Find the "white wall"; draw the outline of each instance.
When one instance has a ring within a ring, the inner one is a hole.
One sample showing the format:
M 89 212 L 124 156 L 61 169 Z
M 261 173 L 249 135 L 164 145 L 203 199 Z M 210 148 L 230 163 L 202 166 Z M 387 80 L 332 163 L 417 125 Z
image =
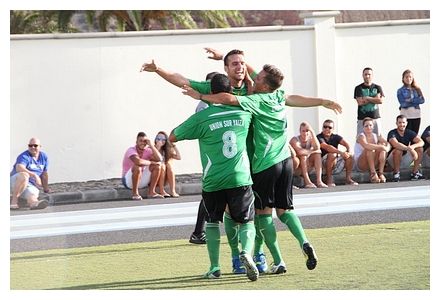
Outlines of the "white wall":
M 223 70 L 223 64 L 206 58 L 203 47 L 213 47 L 225 52 L 235 48 L 244 50 L 248 61 L 257 69 L 267 62 L 280 67 L 286 76 L 282 89 L 290 93 L 336 98 L 345 108 L 341 116 L 332 115 L 337 122 L 339 132 L 350 141 L 354 141 L 356 114 L 356 105 L 353 96 L 353 87 L 362 81 L 361 72 L 364 66 L 371 66 L 375 73 L 375 82 L 383 86 L 387 99 L 381 110 L 385 128 L 391 128 L 398 112 L 395 94 L 400 82 L 402 71 L 407 68 L 412 69 L 428 100 L 422 107 L 422 130 L 429 122 L 429 21 L 415 22 L 407 21 L 381 26 L 370 26 L 366 22 L 360 27 L 336 27 L 334 56 L 329 58 L 336 62 L 336 74 L 328 74 L 329 79 L 336 80 L 335 94 L 318 95 L 317 76 L 320 67 L 315 58 L 317 43 L 313 26 L 268 27 L 207 30 L 191 30 L 132 33 L 70 34 L 69 35 L 11 36 L 11 81 L 10 126 L 11 132 L 10 167 L 19 153 L 24 150 L 31 135 L 39 137 L 50 159 L 50 182 L 77 181 L 120 177 L 121 161 L 125 149 L 133 144 L 138 131 L 145 131 L 152 139 L 160 129 L 169 132 L 194 112 L 197 102 L 182 95 L 179 88 L 172 86 L 155 74 L 139 72 L 141 64 L 153 58 L 159 66 L 182 74 L 189 78 L 203 80 L 207 72 Z M 184 141 L 178 143 L 183 159 L 175 165 L 179 174 L 201 172 L 196 141 Z M 316 108 L 290 109 L 291 119 L 288 130 L 290 136 L 297 132 L 300 121 L 307 120 L 319 131 L 321 123 L 327 114 Z

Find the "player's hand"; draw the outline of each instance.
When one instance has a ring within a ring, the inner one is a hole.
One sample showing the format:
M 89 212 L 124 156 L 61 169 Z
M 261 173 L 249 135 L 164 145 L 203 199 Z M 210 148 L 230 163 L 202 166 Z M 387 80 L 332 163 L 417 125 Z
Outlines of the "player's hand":
M 190 86 L 184 85 L 182 88 L 182 94 L 186 95 L 198 100 L 199 99 L 201 94 L 197 91 L 191 88 Z
M 220 52 L 212 48 L 207 47 L 203 48 L 205 49 L 206 53 L 210 54 L 212 56 L 208 56 L 209 59 L 218 60 L 222 60 L 223 58 L 223 53 Z
M 336 114 L 341 113 L 342 113 L 342 107 L 337 102 L 330 100 L 325 100 L 323 104 L 323 105 L 325 108 L 333 110 Z
M 151 72 L 156 72 L 158 68 L 155 63 L 153 59 L 151 62 L 152 63 L 144 63 L 141 68 L 140 71 L 140 72 L 144 71 Z

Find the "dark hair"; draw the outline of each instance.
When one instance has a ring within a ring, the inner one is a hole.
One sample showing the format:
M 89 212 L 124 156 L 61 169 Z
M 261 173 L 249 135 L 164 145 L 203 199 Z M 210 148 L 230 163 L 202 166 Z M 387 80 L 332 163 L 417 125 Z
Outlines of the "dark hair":
M 263 70 L 266 72 L 266 77 L 265 75 L 264 81 L 269 87 L 272 91 L 274 91 L 279 88 L 282 84 L 284 77 L 284 76 L 280 70 L 276 67 L 272 65 L 267 64 L 263 66 Z
M 326 119 L 323 123 L 323 124 L 328 123 L 333 123 L 334 125 L 334 121 L 330 119 Z
M 211 80 L 212 80 L 212 79 L 216 74 L 220 74 L 219 72 L 213 71 L 215 72 L 211 72 L 207 74 L 205 79 L 206 81 Z
M 406 70 L 402 73 L 402 82 L 405 86 L 404 78 L 406 74 L 413 73 L 411 70 L 408 69 Z M 418 87 L 414 78 L 414 77 L 413 75 L 413 79 L 410 85 L 411 87 L 416 88 Z
M 222 92 L 225 92 L 230 93 L 231 91 L 231 84 L 229 79 L 226 75 L 222 74 L 216 74 L 211 80 L 211 92 L 214 94 Z
M 367 70 L 372 71 L 374 70 L 370 67 L 365 67 L 362 72 L 363 73 Z
M 165 162 L 167 162 L 172 156 L 171 150 L 172 151 L 173 151 L 173 147 L 170 141 L 167 133 L 163 131 L 159 131 L 156 135 L 156 137 L 159 135 L 160 134 L 165 136 L 166 140 L 164 145 L 159 149 L 158 150 L 161 154 L 163 157 Z M 155 142 L 156 144 L 156 139 L 155 137 Z
M 146 137 L 147 136 L 146 133 L 143 132 L 139 132 L 137 135 L 137 139 L 141 137 Z
M 407 121 L 407 117 L 404 115 L 401 114 L 397 116 L 396 119 L 396 121 L 397 123 L 398 119 L 406 119 Z
M 229 51 L 224 57 L 224 65 L 227 66 L 228 64 L 228 60 L 229 56 L 234 55 L 244 55 L 244 52 L 241 50 L 236 49 Z

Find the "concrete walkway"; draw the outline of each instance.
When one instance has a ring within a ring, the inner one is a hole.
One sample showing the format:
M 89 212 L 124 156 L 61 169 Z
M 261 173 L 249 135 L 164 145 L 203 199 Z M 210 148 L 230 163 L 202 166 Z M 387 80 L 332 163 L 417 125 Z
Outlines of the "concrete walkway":
M 80 203 L 119 200 L 127 200 L 131 198 L 131 191 L 125 188 L 122 184 L 120 178 L 114 178 L 110 179 L 98 180 L 83 182 L 78 182 L 58 183 L 50 184 L 51 193 L 40 193 L 40 199 L 47 199 L 50 205 L 56 205 Z M 202 190 L 201 179 L 201 174 L 185 174 L 176 176 L 176 191 L 181 195 L 190 195 L 201 194 Z M 369 182 L 369 173 L 363 173 L 353 172 L 353 179 L 362 185 Z M 334 181 L 337 186 L 345 184 L 345 171 L 334 176 Z M 410 170 L 401 170 L 401 181 L 409 180 L 410 176 Z M 295 185 L 300 187 L 304 185 L 301 177 L 295 177 Z M 422 172 L 427 179 L 429 179 L 429 169 L 422 169 Z M 392 172 L 387 172 L 385 175 L 388 181 L 392 181 Z M 146 190 L 141 188 L 140 193 L 142 197 L 146 198 Z M 307 189 L 301 189 L 297 192 L 305 191 Z M 20 202 L 22 207 L 27 204 Z M 312 174 L 311 178 L 314 182 L 314 177 Z M 328 189 L 317 189 L 324 191 Z

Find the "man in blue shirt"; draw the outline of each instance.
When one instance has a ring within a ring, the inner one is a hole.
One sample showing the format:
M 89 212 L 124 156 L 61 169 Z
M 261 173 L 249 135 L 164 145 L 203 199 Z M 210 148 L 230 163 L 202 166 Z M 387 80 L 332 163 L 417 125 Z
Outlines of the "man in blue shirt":
M 39 192 L 39 187 L 43 187 L 44 192 L 49 193 L 48 182 L 48 157 L 44 152 L 40 151 L 41 147 L 40 139 L 36 138 L 31 138 L 28 144 L 28 150 L 24 151 L 18 156 L 10 174 L 10 189 L 12 194 L 12 198 L 10 206 L 11 210 L 19 209 L 18 201 L 19 197 L 25 198 L 30 209 L 42 209 L 46 208 L 48 204 L 47 200 L 38 200 Z

